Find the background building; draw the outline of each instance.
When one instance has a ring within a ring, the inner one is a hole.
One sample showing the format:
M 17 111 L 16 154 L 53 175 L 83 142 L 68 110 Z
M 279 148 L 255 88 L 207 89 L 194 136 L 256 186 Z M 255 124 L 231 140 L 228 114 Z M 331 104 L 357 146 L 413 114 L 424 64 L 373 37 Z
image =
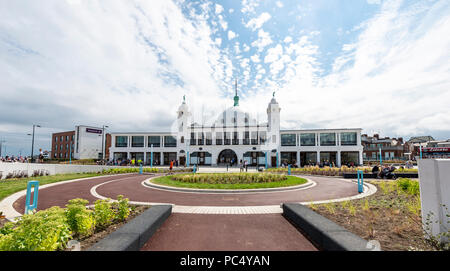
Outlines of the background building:
M 106 151 L 104 157 L 108 157 L 109 153 L 109 149 L 111 141 L 111 137 L 107 134 L 103 138 L 103 129 L 98 127 L 90 126 L 80 125 L 75 127 L 74 131 L 61 132 L 52 134 L 52 149 L 51 158 L 56 159 L 69 159 L 70 152 L 72 155 L 72 159 L 102 159 L 102 137 L 105 141 L 103 147 Z
M 73 148 L 75 131 L 68 131 L 64 132 L 54 133 L 52 135 L 52 140 L 51 157 L 48 158 L 59 159 L 69 159 L 70 157 L 70 148 L 74 149 Z M 73 152 L 72 154 L 72 159 L 73 157 Z
M 408 153 L 409 148 L 407 143 L 406 145 L 402 138 L 390 138 L 388 137 L 380 138 L 378 134 L 374 134 L 373 136 L 369 136 L 366 134 L 361 135 L 361 144 L 363 145 L 364 151 L 363 155 L 365 161 L 380 161 L 380 149 L 381 151 L 381 156 L 383 160 L 408 160 L 407 154 L 405 157 L 405 152 Z

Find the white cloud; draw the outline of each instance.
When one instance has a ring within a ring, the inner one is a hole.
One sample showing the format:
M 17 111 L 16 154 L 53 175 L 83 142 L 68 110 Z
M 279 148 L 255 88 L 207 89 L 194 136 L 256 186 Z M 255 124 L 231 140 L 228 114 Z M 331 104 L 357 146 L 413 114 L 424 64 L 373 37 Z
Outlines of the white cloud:
M 258 32 L 258 39 L 251 43 L 251 44 L 253 47 L 257 47 L 260 52 L 268 45 L 269 45 L 273 42 L 271 38 L 269 33 L 264 31 L 263 29 L 259 29 Z
M 245 26 L 248 28 L 252 29 L 254 31 L 262 27 L 263 24 L 269 20 L 270 20 L 271 16 L 269 13 L 265 12 L 264 11 L 261 15 L 248 21 L 248 22 Z
M 261 62 L 260 61 L 259 57 L 256 53 L 255 55 L 253 55 L 250 57 L 252 61 L 252 62 L 257 63 Z
M 244 13 L 254 13 L 256 8 L 259 6 L 259 0 L 242 0 L 242 5 L 241 12 Z
M 275 61 L 279 59 L 283 53 L 283 49 L 281 45 L 279 44 L 276 45 L 276 46 L 267 50 L 267 53 L 265 59 L 264 57 L 264 62 L 266 63 L 270 63 Z
M 381 0 L 367 0 L 367 3 L 370 4 L 381 4 Z
M 230 30 L 228 32 L 228 39 L 231 40 L 235 38 L 236 36 L 237 38 L 237 34 L 234 32 Z
M 292 37 L 288 36 L 284 39 L 285 44 L 286 43 L 288 43 L 292 42 Z
M 276 1 L 276 6 L 280 8 L 282 8 L 284 6 L 282 2 L 280 1 Z
M 190 19 L 185 18 L 180 8 L 171 1 L 148 1 L 132 3 L 128 1 L 108 2 L 106 6 L 99 2 L 82 2 L 75 6 L 63 1 L 51 2 L 30 2 L 14 1 L 7 4 L 9 8 L 0 8 L 0 80 L 0 107 L 3 111 L 0 123 L 0 133 L 8 141 L 9 149 L 19 148 L 24 143 L 17 140 L 13 132 L 29 134 L 29 123 L 39 123 L 43 128 L 38 130 L 36 148 L 48 148 L 50 144 L 50 132 L 74 129 L 77 124 L 97 125 L 108 124 L 111 131 L 167 131 L 175 117 L 175 111 L 185 93 L 191 108 L 206 106 L 205 110 L 215 110 L 226 102 L 219 98 L 232 74 L 228 55 L 216 47 L 220 39 L 213 38 L 213 32 L 207 21 L 207 13 L 201 13 Z M 139 115 L 139 122 L 131 121 Z M 15 124 L 14 130 L 10 130 L 11 124 Z
M 216 3 L 215 6 L 215 11 L 216 15 L 217 15 L 223 12 L 224 9 L 222 5 L 221 7 L 221 5 Z

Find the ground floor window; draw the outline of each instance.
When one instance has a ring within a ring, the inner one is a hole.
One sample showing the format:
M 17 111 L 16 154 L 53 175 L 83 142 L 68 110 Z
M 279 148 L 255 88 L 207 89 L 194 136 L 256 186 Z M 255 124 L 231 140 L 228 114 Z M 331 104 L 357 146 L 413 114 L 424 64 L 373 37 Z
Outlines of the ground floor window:
M 248 165 L 253 166 L 261 165 L 265 165 L 265 154 L 262 152 L 245 152 L 243 156 L 243 162 L 246 161 Z
M 300 152 L 300 158 L 301 166 L 312 166 L 317 164 L 317 153 L 315 152 Z
M 207 152 L 193 152 L 190 156 L 190 164 L 195 165 L 211 165 L 212 163 L 212 157 L 211 153 Z
M 295 152 L 281 152 L 281 165 L 285 165 L 286 166 L 290 164 L 292 167 L 292 165 L 296 165 L 297 159 L 297 153 Z
M 320 161 L 321 165 L 328 166 L 332 165 L 335 166 L 337 162 L 337 153 L 335 152 L 320 152 Z
M 164 165 L 170 165 L 171 160 L 172 161 L 176 161 L 177 159 L 177 153 L 175 152 L 164 152 Z
M 142 152 L 132 152 L 131 154 L 130 152 L 131 158 L 131 160 L 134 160 L 136 165 L 137 165 L 139 161 L 143 162 L 144 160 L 144 153 Z
M 354 165 L 353 166 L 359 165 L 359 152 L 341 152 L 341 164 L 343 165 L 350 166 Z
M 161 157 L 160 152 L 153 152 L 153 166 L 160 165 Z M 147 152 L 146 155 L 146 159 L 145 163 L 146 165 L 150 165 L 152 161 L 152 154 L 151 152 Z

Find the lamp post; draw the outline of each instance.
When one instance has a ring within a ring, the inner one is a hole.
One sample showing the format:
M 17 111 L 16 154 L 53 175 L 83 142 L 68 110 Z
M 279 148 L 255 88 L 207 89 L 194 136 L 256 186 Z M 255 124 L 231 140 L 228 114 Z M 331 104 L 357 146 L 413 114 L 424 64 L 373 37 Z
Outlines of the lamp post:
M 3 144 L 1 143 L 6 143 L 6 141 L 4 140 L 0 140 L 0 157 L 2 157 L 2 152 Z
M 40 128 L 42 126 L 33 124 L 32 142 L 31 155 L 31 162 L 32 164 L 34 160 L 33 156 L 34 152 L 34 140 L 35 128 L 38 127 Z
M 103 125 L 102 128 L 102 163 L 105 158 L 105 154 L 104 145 L 105 145 L 104 143 L 105 139 L 104 138 L 104 134 L 105 128 L 109 128 L 109 126 Z

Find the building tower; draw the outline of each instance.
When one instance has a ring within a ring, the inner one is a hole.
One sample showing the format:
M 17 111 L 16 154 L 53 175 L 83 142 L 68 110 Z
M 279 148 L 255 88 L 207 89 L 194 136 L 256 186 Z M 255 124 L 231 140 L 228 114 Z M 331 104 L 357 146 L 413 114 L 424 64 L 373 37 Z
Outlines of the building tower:
M 188 107 L 185 100 L 185 94 L 183 97 L 183 101 L 179 108 L 178 107 L 177 116 L 178 136 L 178 140 L 183 141 L 184 141 L 189 137 L 188 134 L 188 128 L 190 124 L 190 120 L 191 114 L 189 111 Z M 184 142 L 178 142 L 183 145 L 184 145 Z
M 237 93 L 237 79 L 235 79 L 235 91 L 234 102 L 234 106 L 239 106 L 239 97 Z
M 267 137 L 268 145 L 270 149 L 272 157 L 275 155 L 275 159 L 278 167 L 281 159 L 279 151 L 281 139 L 280 138 L 280 108 L 278 103 L 275 98 L 275 92 L 273 92 L 273 96 L 268 106 L 267 110 L 268 118 Z M 275 165 L 271 158 L 270 162 L 271 166 L 275 166 Z

